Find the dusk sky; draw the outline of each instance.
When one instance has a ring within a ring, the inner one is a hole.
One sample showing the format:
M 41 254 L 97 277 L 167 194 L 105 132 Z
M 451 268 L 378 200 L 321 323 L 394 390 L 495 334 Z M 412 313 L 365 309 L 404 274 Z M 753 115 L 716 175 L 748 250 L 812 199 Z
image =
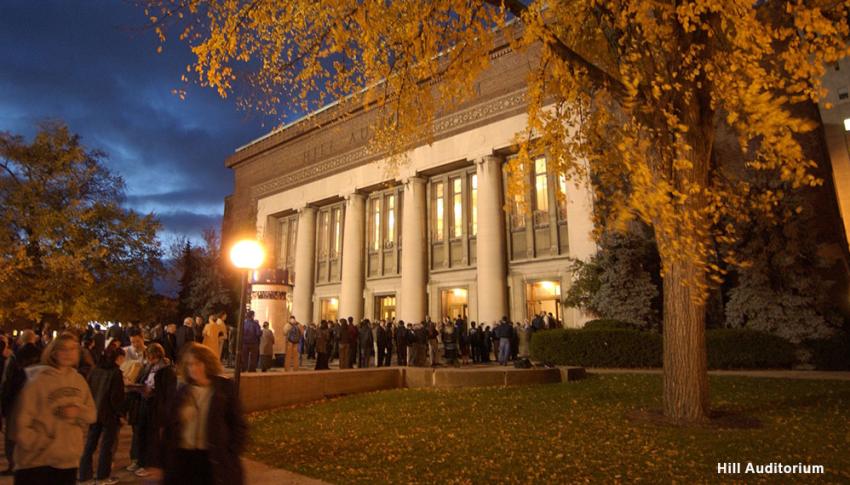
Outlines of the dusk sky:
M 32 137 L 40 120 L 57 119 L 66 122 L 72 131 L 81 135 L 84 146 L 105 150 L 109 167 L 127 180 L 127 205 L 142 212 L 155 212 L 165 227 L 160 237 L 164 242 L 180 234 L 198 241 L 204 227 L 220 228 L 224 197 L 232 191 L 232 173 L 224 167 L 224 159 L 238 147 L 269 131 L 277 121 L 236 109 L 233 99 L 221 100 L 215 92 L 194 85 L 184 86 L 179 77 L 192 58 L 187 46 L 174 37 L 165 44 L 162 54 L 155 53 L 158 42 L 152 30 L 147 29 L 143 11 L 128 0 L 1 0 L 0 9 L 0 130 Z M 186 87 L 188 96 L 182 102 L 171 89 Z

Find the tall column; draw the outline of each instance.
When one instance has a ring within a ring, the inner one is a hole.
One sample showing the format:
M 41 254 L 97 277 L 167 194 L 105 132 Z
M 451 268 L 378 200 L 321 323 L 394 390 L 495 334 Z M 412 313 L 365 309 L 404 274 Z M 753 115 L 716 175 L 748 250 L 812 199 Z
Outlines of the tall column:
M 507 314 L 507 284 L 506 280 L 507 262 L 503 204 L 502 171 L 502 158 L 495 156 L 485 156 L 476 162 L 478 190 L 478 205 L 477 209 L 478 227 L 476 240 L 477 250 L 477 270 L 478 316 L 481 323 L 491 324 L 498 321 Z
M 345 318 L 352 316 L 357 324 L 363 317 L 364 264 L 365 210 L 365 195 L 356 193 L 346 196 L 346 208 L 344 218 L 341 286 L 339 306 L 339 318 Z
M 305 324 L 310 323 L 312 316 L 312 302 L 315 277 L 314 273 L 315 251 L 315 234 L 316 208 L 307 206 L 300 209 L 299 212 L 296 239 L 294 272 L 295 278 L 293 291 L 292 314 L 300 322 Z
M 408 322 L 417 322 L 422 320 L 427 313 L 426 300 L 427 258 L 426 223 L 427 219 L 425 189 L 425 179 L 417 177 L 411 177 L 404 181 L 404 198 L 402 207 L 401 250 L 401 283 L 398 319 Z

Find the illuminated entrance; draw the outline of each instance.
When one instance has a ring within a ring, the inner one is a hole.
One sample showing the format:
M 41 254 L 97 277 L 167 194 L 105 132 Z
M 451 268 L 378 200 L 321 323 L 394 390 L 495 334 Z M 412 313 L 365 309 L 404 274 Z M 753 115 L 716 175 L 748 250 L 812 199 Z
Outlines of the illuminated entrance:
M 396 298 L 394 294 L 392 295 L 377 296 L 375 299 L 375 314 L 374 318 L 378 320 L 387 320 L 396 316 Z
M 560 283 L 556 281 L 543 280 L 527 284 L 527 293 L 526 297 L 527 305 L 527 316 L 530 319 L 541 312 L 552 313 L 555 319 L 562 320 L 560 298 L 561 292 Z
M 465 319 L 468 317 L 468 290 L 464 288 L 441 289 L 441 318 L 449 317 L 453 320 L 460 315 Z
M 320 300 L 321 304 L 321 313 L 320 318 L 323 320 L 334 321 L 338 320 L 338 298 L 324 298 Z

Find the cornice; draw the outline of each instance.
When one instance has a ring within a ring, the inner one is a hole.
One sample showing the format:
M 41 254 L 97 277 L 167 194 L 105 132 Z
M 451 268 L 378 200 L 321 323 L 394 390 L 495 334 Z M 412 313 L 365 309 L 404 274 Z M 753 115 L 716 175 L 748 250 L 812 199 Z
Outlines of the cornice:
M 262 198 L 322 177 L 367 163 L 381 157 L 368 151 L 367 146 L 365 145 L 347 152 L 271 179 L 263 183 L 253 186 L 251 190 L 251 197 L 255 202 Z M 434 132 L 434 139 L 446 137 L 451 133 L 499 116 L 508 111 L 524 106 L 526 99 L 526 89 L 521 89 L 449 114 L 436 120 Z

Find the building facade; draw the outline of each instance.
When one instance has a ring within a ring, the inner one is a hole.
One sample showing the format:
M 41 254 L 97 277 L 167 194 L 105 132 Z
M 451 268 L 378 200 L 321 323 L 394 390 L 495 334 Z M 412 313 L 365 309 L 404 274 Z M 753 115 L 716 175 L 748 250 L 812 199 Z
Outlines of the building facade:
M 525 76 L 528 58 L 505 47 L 492 53 L 492 66 L 478 81 L 474 99 L 437 118 L 434 142 L 415 147 L 406 154 L 406 163 L 393 172 L 366 150 L 372 111 L 342 113 L 334 106 L 273 132 L 237 150 L 226 162 L 235 172 L 235 191 L 226 201 L 223 241 L 225 245 L 239 235 L 258 236 L 269 250 L 268 264 L 295 276 L 287 303 L 293 315 L 301 321 L 342 318 L 395 318 L 407 321 L 463 316 L 476 322 L 494 323 L 505 315 L 519 322 L 541 311 L 550 312 L 567 326 L 581 326 L 587 318 L 561 304 L 561 296 L 571 282 L 569 258 L 586 259 L 597 250 L 592 237 L 592 203 L 589 187 L 550 170 L 546 152 L 538 153 L 527 176 L 527 193 L 507 198 L 504 164 L 515 154 L 515 134 L 525 128 Z

